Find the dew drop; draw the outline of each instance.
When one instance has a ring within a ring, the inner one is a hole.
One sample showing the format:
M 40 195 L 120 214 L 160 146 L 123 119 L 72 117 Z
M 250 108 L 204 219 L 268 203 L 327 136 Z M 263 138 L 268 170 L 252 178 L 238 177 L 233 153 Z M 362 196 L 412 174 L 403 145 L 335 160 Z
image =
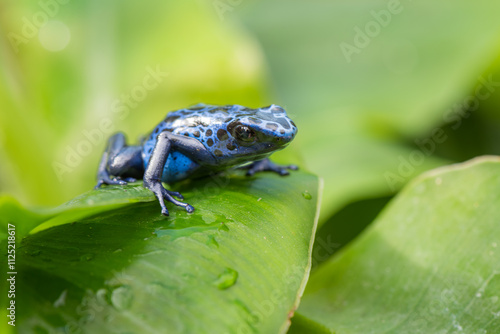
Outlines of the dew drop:
M 157 296 L 162 294 L 165 295 L 174 295 L 178 289 L 174 286 L 170 286 L 163 283 L 163 282 L 156 281 L 149 283 L 146 287 L 146 292 L 152 295 L 153 295 Z
M 213 235 L 209 235 L 211 236 L 208 236 L 207 245 L 217 248 L 219 247 L 219 245 L 217 241 Z
M 67 291 L 68 290 L 63 290 L 61 294 L 56 301 L 54 301 L 53 305 L 56 309 L 57 308 L 61 306 L 64 306 L 66 301 Z
M 94 257 L 94 255 L 92 254 L 85 254 L 80 257 L 80 261 L 91 261 Z
M 126 310 L 130 308 L 133 300 L 133 295 L 131 287 L 127 285 L 123 285 L 123 286 L 118 287 L 113 290 L 111 296 L 111 302 L 114 307 L 119 310 Z
M 218 277 L 218 278 L 214 283 L 214 285 L 216 285 L 218 289 L 223 290 L 228 288 L 232 286 L 236 283 L 238 276 L 238 272 L 233 269 L 229 268 L 226 268 Z
M 310 200 L 312 199 L 312 196 L 307 190 L 303 192 L 302 195 L 305 199 Z
M 30 255 L 33 256 L 37 256 L 41 254 L 41 250 L 37 249 L 38 250 L 34 250 L 30 252 Z
M 210 212 L 206 212 L 201 216 L 203 220 L 206 224 L 211 224 L 217 221 L 217 217 L 214 213 Z
M 218 228 L 219 231 L 224 231 L 228 232 L 229 230 L 228 226 L 222 222 L 221 222 Z
M 194 276 L 188 273 L 185 273 L 180 276 L 184 279 L 182 280 L 189 281 L 193 280 Z

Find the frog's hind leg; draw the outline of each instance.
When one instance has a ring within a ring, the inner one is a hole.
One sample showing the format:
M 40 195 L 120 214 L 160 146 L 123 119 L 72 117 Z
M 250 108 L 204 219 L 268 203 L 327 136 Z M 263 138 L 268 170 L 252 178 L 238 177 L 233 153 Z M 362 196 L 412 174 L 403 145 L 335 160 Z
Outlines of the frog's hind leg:
M 127 184 L 129 182 L 134 182 L 138 178 L 142 177 L 144 170 L 140 146 L 127 146 L 125 136 L 121 133 L 117 133 L 108 139 L 108 143 L 99 165 L 97 177 L 98 182 L 95 188 L 99 188 L 102 184 L 123 185 Z
M 267 158 L 262 160 L 254 162 L 246 166 L 240 167 L 243 169 L 248 169 L 247 176 L 251 176 L 259 172 L 267 171 L 271 171 L 276 173 L 282 176 L 288 175 L 290 174 L 288 170 L 298 170 L 298 166 L 294 165 L 281 166 L 272 162 Z

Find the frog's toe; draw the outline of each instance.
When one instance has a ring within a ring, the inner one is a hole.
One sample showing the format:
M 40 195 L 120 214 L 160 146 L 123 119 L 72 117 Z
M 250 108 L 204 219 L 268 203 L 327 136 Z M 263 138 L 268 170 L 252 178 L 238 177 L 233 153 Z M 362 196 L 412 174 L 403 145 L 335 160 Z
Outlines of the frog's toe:
M 184 199 L 183 195 L 178 192 L 169 191 L 170 195 L 174 196 L 180 199 L 180 200 L 184 200 Z
M 187 205 L 185 208 L 188 213 L 190 213 L 194 212 L 194 207 L 190 205 Z
M 126 185 L 127 183 L 127 182 L 123 180 L 119 177 L 116 177 L 112 179 L 112 183 L 108 183 L 108 184 L 119 185 Z
M 98 180 L 98 181 L 95 187 L 93 188 L 96 190 L 100 188 L 103 184 L 105 184 L 104 180 Z
M 144 180 L 144 187 L 149 190 L 153 192 L 156 198 L 157 198 L 161 208 L 161 214 L 165 216 L 169 216 L 169 212 L 165 204 L 165 200 L 171 201 L 171 196 L 169 196 L 167 191 L 164 188 L 161 183 L 162 182 L 156 182 L 145 179 Z
M 272 170 L 280 174 L 281 176 L 285 176 L 290 174 L 289 170 L 297 170 L 299 169 L 298 166 L 294 165 L 290 165 L 284 166 L 274 165 Z
M 290 174 L 288 170 L 285 168 L 281 168 L 279 169 L 278 169 L 274 172 L 276 172 L 282 176 L 286 176 Z
M 187 203 L 182 202 L 174 198 L 173 196 L 177 197 L 182 200 L 184 199 L 182 195 L 180 193 L 171 191 L 168 190 L 163 188 L 162 193 L 163 197 L 168 201 L 178 206 L 183 207 L 185 208 L 188 213 L 192 213 L 194 211 L 194 207 L 193 207 Z
M 290 165 L 282 166 L 272 163 L 270 163 L 267 170 L 275 172 L 282 176 L 285 176 L 290 175 L 290 174 L 289 170 L 298 170 L 298 166 L 294 165 Z
M 99 189 L 103 184 L 112 185 L 125 185 L 128 183 L 118 178 L 114 178 L 112 179 L 108 176 L 101 176 L 98 180 L 97 185 L 93 188 L 95 189 Z
M 119 179 L 120 181 L 120 179 L 125 181 L 126 183 L 130 183 L 138 181 L 136 180 L 138 179 L 131 177 L 126 177 L 122 179 L 123 178 L 117 177 L 117 179 Z
M 256 172 L 269 171 L 274 172 L 282 176 L 290 175 L 289 170 L 296 170 L 299 168 L 295 165 L 291 165 L 281 166 L 276 164 L 272 162 L 268 159 L 266 159 L 259 161 L 255 162 L 249 166 L 243 167 L 248 169 L 246 176 L 253 176 Z

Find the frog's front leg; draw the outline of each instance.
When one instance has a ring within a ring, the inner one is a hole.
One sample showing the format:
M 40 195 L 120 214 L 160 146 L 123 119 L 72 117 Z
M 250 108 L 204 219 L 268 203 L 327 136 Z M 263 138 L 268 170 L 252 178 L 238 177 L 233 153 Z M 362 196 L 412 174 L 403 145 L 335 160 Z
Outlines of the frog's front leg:
M 298 166 L 294 165 L 281 166 L 272 162 L 267 158 L 262 160 L 254 162 L 241 168 L 248 169 L 246 175 L 251 176 L 258 172 L 269 171 L 275 172 L 282 176 L 289 175 L 289 170 L 298 170 Z
M 206 153 L 200 142 L 191 138 L 172 134 L 171 132 L 163 131 L 157 137 L 156 142 L 144 175 L 144 187 L 150 190 L 154 193 L 158 200 L 162 209 L 161 213 L 166 216 L 170 215 L 165 204 L 165 200 L 166 200 L 178 206 L 183 206 L 189 214 L 195 210 L 191 205 L 178 201 L 173 196 L 183 199 L 182 195 L 180 193 L 170 191 L 164 188 L 161 181 L 164 168 L 166 162 L 170 151 L 174 148 L 179 151 L 192 154 L 195 152 L 202 155 Z

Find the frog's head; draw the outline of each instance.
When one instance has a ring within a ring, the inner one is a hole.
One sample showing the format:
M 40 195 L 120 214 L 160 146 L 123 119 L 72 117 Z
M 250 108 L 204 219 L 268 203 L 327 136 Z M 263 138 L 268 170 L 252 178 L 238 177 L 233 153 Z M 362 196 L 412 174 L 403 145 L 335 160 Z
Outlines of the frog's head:
M 287 115 L 285 111 L 282 107 L 276 105 L 272 105 L 267 107 L 256 109 L 251 109 L 238 106 L 240 109 L 233 113 L 233 118 L 226 121 L 217 132 L 217 146 L 219 150 L 213 152 L 219 163 L 236 165 L 250 161 L 259 160 L 265 158 L 274 152 L 285 148 L 293 139 L 296 136 L 297 128 L 295 124 Z

